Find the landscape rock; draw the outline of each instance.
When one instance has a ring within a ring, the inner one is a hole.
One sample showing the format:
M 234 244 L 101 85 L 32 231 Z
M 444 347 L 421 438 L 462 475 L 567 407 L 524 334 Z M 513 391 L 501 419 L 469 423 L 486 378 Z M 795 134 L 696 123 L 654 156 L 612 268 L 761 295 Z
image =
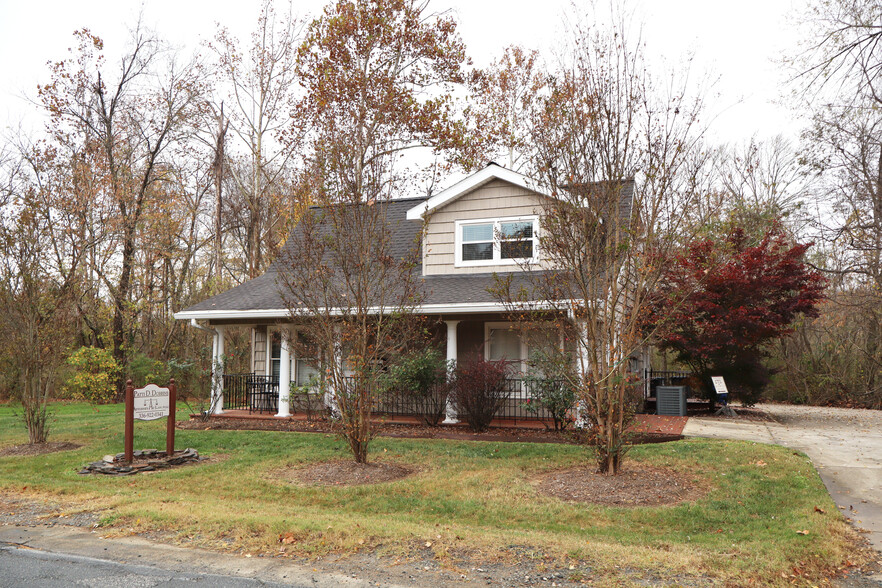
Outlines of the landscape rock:
M 203 459 L 194 448 L 188 448 L 181 451 L 176 451 L 170 458 L 164 450 L 149 449 L 133 451 L 133 460 L 131 464 L 125 462 L 124 453 L 119 453 L 114 456 L 110 455 L 105 456 L 102 461 L 91 462 L 77 472 L 83 475 L 92 474 L 115 475 L 132 475 L 143 472 L 150 472 L 169 468 L 175 466 L 197 463 Z

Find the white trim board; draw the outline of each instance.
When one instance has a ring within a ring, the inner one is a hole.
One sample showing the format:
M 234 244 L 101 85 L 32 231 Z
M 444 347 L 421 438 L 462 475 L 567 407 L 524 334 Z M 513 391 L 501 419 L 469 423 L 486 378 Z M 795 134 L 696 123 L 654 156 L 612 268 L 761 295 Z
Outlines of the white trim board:
M 291 315 L 289 309 L 275 309 L 267 310 L 261 309 L 259 310 L 216 310 L 194 311 L 182 311 L 175 314 L 174 319 L 181 320 L 199 319 L 208 320 L 239 319 L 289 319 Z M 510 310 L 505 304 L 496 302 L 478 303 L 427 304 L 414 308 L 414 312 L 432 314 L 443 314 L 452 313 L 473 314 L 489 312 L 505 312 Z M 573 302 L 562 300 L 554 305 L 546 303 L 542 304 L 536 302 L 523 304 L 525 308 L 545 309 L 565 306 Z M 376 308 L 371 312 L 376 312 Z

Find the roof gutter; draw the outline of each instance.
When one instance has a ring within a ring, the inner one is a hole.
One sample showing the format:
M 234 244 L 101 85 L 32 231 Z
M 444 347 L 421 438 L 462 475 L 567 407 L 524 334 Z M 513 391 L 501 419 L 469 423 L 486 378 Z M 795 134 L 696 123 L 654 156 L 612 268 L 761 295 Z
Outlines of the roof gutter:
M 491 312 L 506 312 L 514 309 L 529 310 L 551 310 L 575 303 L 571 300 L 560 300 L 553 303 L 549 302 L 537 301 L 525 303 L 517 303 L 510 306 L 499 302 L 432 304 L 418 306 L 413 309 L 415 313 L 438 314 L 460 313 L 469 314 Z M 225 310 L 183 311 L 175 314 L 175 319 L 184 320 L 190 319 L 192 325 L 210 332 L 214 331 L 196 323 L 197 318 L 207 320 L 256 319 L 272 319 L 283 320 L 293 316 L 309 316 L 306 312 L 293 313 L 287 309 L 257 309 L 253 310 Z M 367 310 L 369 314 L 378 314 L 382 309 L 374 307 Z M 340 315 L 344 313 L 339 309 L 331 309 L 330 315 Z

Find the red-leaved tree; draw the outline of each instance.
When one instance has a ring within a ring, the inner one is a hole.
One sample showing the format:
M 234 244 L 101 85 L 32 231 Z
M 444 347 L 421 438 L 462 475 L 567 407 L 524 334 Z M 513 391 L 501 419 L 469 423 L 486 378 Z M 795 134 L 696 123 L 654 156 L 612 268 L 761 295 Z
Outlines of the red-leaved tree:
M 778 226 L 766 231 L 758 243 L 752 242 L 741 228 L 732 229 L 722 240 L 704 239 L 692 243 L 683 252 L 666 261 L 667 275 L 651 304 L 648 322 L 657 328 L 656 336 L 660 349 L 674 351 L 677 360 L 688 365 L 701 380 L 705 393 L 713 400 L 709 383 L 710 375 L 724 375 L 732 392 L 747 404 L 755 404 L 771 373 L 763 361 L 766 345 L 792 331 L 793 322 L 800 316 L 817 317 L 817 306 L 823 298 L 825 279 L 805 262 L 805 255 L 811 244 L 791 244 Z

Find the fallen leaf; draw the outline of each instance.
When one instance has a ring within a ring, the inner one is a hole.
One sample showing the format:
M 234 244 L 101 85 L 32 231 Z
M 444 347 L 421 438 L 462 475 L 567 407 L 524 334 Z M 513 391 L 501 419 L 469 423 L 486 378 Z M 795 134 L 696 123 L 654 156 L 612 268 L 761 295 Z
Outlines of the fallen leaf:
M 814 509 L 814 511 L 821 514 L 825 514 L 825 510 L 817 506 L 815 506 Z
M 279 542 L 283 544 L 293 544 L 296 540 L 293 533 L 289 532 L 282 535 L 280 535 Z
M 758 461 L 754 463 L 759 467 L 766 467 L 767 465 L 767 463 L 766 462 L 762 460 L 758 460 Z
M 432 545 L 433 544 L 429 541 L 428 540 L 425 544 L 426 549 L 427 548 L 430 548 Z
M 804 535 L 804 536 L 809 534 L 809 531 L 807 530 L 797 530 L 796 533 L 800 535 Z

